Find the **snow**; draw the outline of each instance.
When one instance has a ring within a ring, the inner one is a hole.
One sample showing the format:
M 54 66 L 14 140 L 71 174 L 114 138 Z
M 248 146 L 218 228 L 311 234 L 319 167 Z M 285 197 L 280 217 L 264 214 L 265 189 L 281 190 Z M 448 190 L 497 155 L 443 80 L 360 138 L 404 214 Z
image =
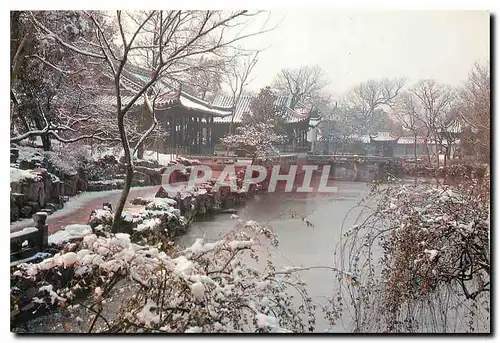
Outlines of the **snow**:
M 122 179 L 112 179 L 110 180 L 105 180 L 89 181 L 88 183 L 91 185 L 114 185 L 116 186 L 122 183 L 124 183 L 124 180 Z
M 153 160 L 157 161 L 160 165 L 166 166 L 167 165 L 176 158 L 173 154 L 164 154 L 153 151 L 146 150 L 144 153 L 144 158 L 147 160 Z
M 151 218 L 153 219 L 148 219 L 144 220 L 142 224 L 138 224 L 138 226 L 132 230 L 136 231 L 153 230 L 155 229 L 161 225 L 161 220 L 158 218 Z
M 92 215 L 93 218 L 97 218 L 99 220 L 111 220 L 113 219 L 113 215 L 110 210 L 106 209 L 97 209 Z
M 234 220 L 239 219 L 239 216 L 235 214 L 231 214 L 230 218 Z
M 10 235 L 11 239 L 21 237 L 21 236 L 33 233 L 38 232 L 38 229 L 35 227 L 28 227 L 16 232 L 11 233 Z
M 78 259 L 77 258 L 77 254 L 74 252 L 69 252 L 62 256 L 62 257 L 64 268 L 69 267 L 76 263 Z
M 203 284 L 199 281 L 197 281 L 190 286 L 191 290 L 191 291 L 195 296 L 197 298 L 200 300 L 201 300 L 204 298 L 205 294 L 205 288 Z
M 89 225 L 77 224 L 73 224 L 66 226 L 64 230 L 58 231 L 48 237 L 48 241 L 49 245 L 58 245 L 69 241 L 77 238 L 81 238 L 92 233 L 92 229 Z
M 54 304 L 56 300 L 63 301 L 65 301 L 65 299 L 60 296 L 53 290 L 53 286 L 51 285 L 47 285 L 39 288 L 39 291 L 44 291 L 48 292 L 51 298 L 51 303 Z
M 251 239 L 247 241 L 232 241 L 228 243 L 228 246 L 233 250 L 239 249 L 248 248 L 254 245 L 255 244 L 254 240 Z
M 25 146 L 18 145 L 17 148 L 19 150 L 18 161 L 24 160 L 28 161 L 32 159 L 36 156 L 40 154 L 40 150 L 33 147 Z
M 78 261 L 82 261 L 86 255 L 87 257 L 91 252 L 90 250 L 86 249 L 81 249 L 83 250 L 79 250 L 76 255 Z
M 202 332 L 202 328 L 201 328 L 197 326 L 193 327 L 190 327 L 185 330 L 184 333 L 200 333 Z
M 160 322 L 160 317 L 159 315 L 152 312 L 152 309 L 157 307 L 157 305 L 150 299 L 148 299 L 146 304 L 139 313 L 136 314 L 138 320 L 142 323 L 146 325 L 151 325 L 151 323 L 156 323 L 156 324 Z
M 197 238 L 193 244 L 189 247 L 182 251 L 183 253 L 200 254 L 208 252 L 213 250 L 221 245 L 221 242 L 207 243 L 203 243 L 204 240 L 201 238 Z
M 250 220 L 246 222 L 244 226 L 245 226 L 245 228 L 258 229 L 260 228 L 259 224 L 255 221 L 254 220 Z
M 149 150 L 145 150 L 143 156 L 143 160 L 150 161 L 157 161 L 160 165 L 165 166 L 169 164 L 170 162 L 175 160 L 177 156 L 174 154 L 164 154 Z M 112 148 L 107 148 L 100 151 L 93 152 L 92 156 L 94 160 L 98 160 L 103 158 L 107 155 L 115 156 L 118 159 L 124 156 L 123 148 L 119 147 L 110 147 Z
M 269 327 L 267 326 L 271 326 L 275 327 L 278 326 L 278 322 L 277 318 L 265 315 L 266 314 L 258 313 L 256 316 L 257 324 L 259 328 L 264 329 Z
M 267 280 L 263 281 L 259 281 L 255 282 L 255 286 L 260 290 L 265 290 L 269 285 L 269 281 Z
M 38 173 L 33 170 L 23 170 L 16 168 L 10 167 L 10 181 L 11 183 L 16 182 L 18 182 L 24 179 L 32 179 L 36 181 L 40 181 L 41 177 Z
M 122 214 L 122 219 L 127 222 L 131 222 L 133 221 L 133 217 L 132 213 L 125 211 L 123 211 Z
M 429 260 L 432 261 L 435 259 L 439 252 L 438 250 L 430 250 L 426 249 L 425 248 L 424 253 L 429 254 Z
M 190 261 L 184 256 L 180 256 L 172 260 L 176 265 L 174 270 L 178 273 L 186 275 L 186 274 L 194 269 L 194 265 L 192 261 Z
M 185 106 L 194 109 L 198 109 L 207 112 L 207 111 L 221 116 L 228 116 L 232 113 L 231 112 L 228 108 L 228 110 L 221 110 L 210 108 L 211 107 L 207 104 L 201 104 L 197 102 L 195 102 L 186 97 L 181 94 L 180 97 L 180 102 Z
M 148 204 L 145 207 L 146 210 L 168 210 L 166 211 L 172 210 L 174 206 L 176 206 L 177 202 L 173 199 L 167 198 L 153 198 L 151 199 L 150 199 Z
M 96 199 L 103 198 L 108 198 L 113 195 L 120 194 L 123 190 L 107 190 L 109 191 L 89 192 L 84 192 L 75 196 L 70 198 L 69 201 L 64 204 L 64 208 L 55 212 L 49 216 L 49 220 L 51 220 L 68 215 L 70 213 L 78 210 L 84 207 L 88 203 Z M 10 227 L 11 231 L 28 226 L 33 224 L 33 220 L 31 218 L 27 218 L 22 220 L 10 223 Z M 150 190 L 156 192 L 159 186 L 140 186 L 138 187 L 132 187 L 130 191 L 139 190 Z

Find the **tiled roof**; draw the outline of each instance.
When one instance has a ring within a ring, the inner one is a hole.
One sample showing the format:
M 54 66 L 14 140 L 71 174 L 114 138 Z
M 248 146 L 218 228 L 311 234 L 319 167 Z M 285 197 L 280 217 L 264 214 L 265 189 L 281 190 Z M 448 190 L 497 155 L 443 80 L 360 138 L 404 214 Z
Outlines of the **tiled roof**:
M 181 89 L 176 89 L 167 83 L 165 79 L 159 80 L 167 91 L 159 96 L 155 102 L 155 107 L 159 109 L 165 109 L 170 106 L 179 105 L 195 110 L 202 111 L 216 116 L 230 116 L 232 112 L 231 106 L 215 106 L 207 102 L 189 94 Z M 132 70 L 124 71 L 122 80 L 126 87 L 138 92 L 138 90 L 150 79 L 143 74 L 146 72 L 139 72 L 137 68 L 131 68 Z M 99 103 L 106 105 L 112 106 L 116 104 L 116 98 L 114 94 L 112 95 L 104 95 L 99 97 Z M 122 103 L 124 107 L 133 99 L 134 95 L 122 95 Z M 144 97 L 139 97 L 133 106 L 141 106 L 144 101 Z
M 413 145 L 415 140 L 414 137 L 400 137 L 397 142 L 397 144 L 406 145 Z M 424 137 L 417 137 L 417 144 L 424 144 L 425 140 Z M 431 139 L 427 140 L 427 144 L 435 144 L 435 141 Z M 461 140 L 457 139 L 451 142 L 454 144 L 459 144 Z M 443 145 L 448 145 L 448 143 L 447 139 L 443 139 L 442 142 Z
M 391 141 L 397 140 L 398 137 L 395 137 L 390 134 L 390 132 L 386 132 L 385 131 L 381 132 L 377 132 L 377 135 L 370 135 L 370 138 L 374 141 L 381 141 L 379 142 L 388 141 L 386 142 Z
M 378 132 L 377 136 L 369 135 L 352 135 L 348 137 L 352 139 L 360 141 L 365 144 L 370 144 L 371 140 L 376 141 L 392 141 L 397 140 L 396 144 L 405 145 L 414 144 L 414 137 L 399 137 L 399 138 L 391 136 L 389 132 Z M 424 138 L 419 136 L 417 139 L 417 144 L 424 144 L 425 141 Z M 434 140 L 428 139 L 426 144 L 435 144 Z M 442 143 L 443 145 L 447 145 L 447 140 L 443 138 Z M 458 140 L 453 141 L 453 144 L 458 144 L 460 140 L 456 139 Z M 378 140 L 373 137 L 378 137 Z
M 289 106 L 291 100 L 291 96 L 286 95 L 282 95 L 277 97 L 274 105 L 283 110 L 286 122 L 291 123 L 299 122 L 309 118 L 309 112 L 298 110 L 292 110 Z M 250 95 L 242 95 L 235 107 L 234 123 L 240 123 L 246 114 L 251 114 L 250 107 L 250 103 L 257 95 L 254 94 Z M 232 106 L 232 97 L 219 94 L 215 98 L 212 104 L 217 106 L 228 107 Z M 223 118 L 214 118 L 214 122 L 219 123 L 231 123 L 231 115 Z

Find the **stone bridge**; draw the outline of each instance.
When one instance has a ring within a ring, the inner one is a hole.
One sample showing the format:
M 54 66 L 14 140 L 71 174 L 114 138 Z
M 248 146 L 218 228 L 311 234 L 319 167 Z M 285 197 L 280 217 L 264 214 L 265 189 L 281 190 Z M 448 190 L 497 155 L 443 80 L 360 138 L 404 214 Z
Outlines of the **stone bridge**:
M 343 155 L 307 155 L 305 163 L 309 165 L 320 165 L 318 166 L 331 165 L 330 173 L 333 173 L 333 179 L 341 181 L 361 181 L 365 182 L 387 177 L 389 175 L 400 175 L 400 160 L 396 158 L 379 156 Z
M 254 159 L 254 161 L 250 158 L 211 156 L 190 156 L 190 158 L 198 159 L 201 164 L 210 166 L 214 172 L 213 176 L 217 177 L 217 171 L 222 171 L 226 165 L 234 165 L 237 170 L 252 164 L 264 165 L 269 171 L 275 165 L 279 164 L 281 173 L 288 173 L 290 165 L 297 165 L 297 174 L 303 174 L 302 165 L 317 165 L 321 167 L 317 169 L 322 170 L 321 166 L 327 165 L 331 165 L 330 174 L 332 179 L 340 181 L 358 181 L 365 182 L 385 177 L 390 174 L 394 175 L 399 173 L 400 160 L 396 158 L 377 156 L 345 155 L 326 155 L 287 154 Z

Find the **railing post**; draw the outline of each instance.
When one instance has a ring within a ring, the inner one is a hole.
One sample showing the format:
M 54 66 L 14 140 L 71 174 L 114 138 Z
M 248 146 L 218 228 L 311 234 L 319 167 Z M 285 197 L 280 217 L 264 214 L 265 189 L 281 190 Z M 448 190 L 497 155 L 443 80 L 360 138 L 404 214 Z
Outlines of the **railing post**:
M 38 229 L 39 237 L 37 244 L 37 250 L 41 252 L 44 248 L 48 246 L 48 225 L 46 224 L 47 214 L 46 212 L 38 212 L 32 216 L 35 223 L 35 227 Z

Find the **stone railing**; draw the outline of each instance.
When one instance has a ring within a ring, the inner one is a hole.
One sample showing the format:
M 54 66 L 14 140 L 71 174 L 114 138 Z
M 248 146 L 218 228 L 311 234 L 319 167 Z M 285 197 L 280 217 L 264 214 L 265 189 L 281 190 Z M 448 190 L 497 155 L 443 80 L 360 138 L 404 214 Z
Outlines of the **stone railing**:
M 38 212 L 33 215 L 34 226 L 25 228 L 24 229 L 10 234 L 10 242 L 11 250 L 10 254 L 11 258 L 11 262 L 17 260 L 29 258 L 39 252 L 43 251 L 48 245 L 48 225 L 46 224 L 47 214 L 46 212 Z

